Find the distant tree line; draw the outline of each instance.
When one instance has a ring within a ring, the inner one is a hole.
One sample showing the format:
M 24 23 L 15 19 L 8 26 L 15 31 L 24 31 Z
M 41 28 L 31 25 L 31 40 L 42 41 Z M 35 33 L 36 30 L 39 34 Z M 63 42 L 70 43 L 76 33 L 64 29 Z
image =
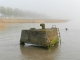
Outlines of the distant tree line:
M 15 8 L 15 9 L 8 7 L 0 6 L 0 18 L 22 18 L 20 19 L 25 18 L 29 19 L 27 18 L 35 19 L 44 19 L 49 18 L 45 15 L 36 13 L 37 12 L 26 11 L 20 10 L 22 9 Z
M 17 17 L 25 17 L 27 14 L 27 12 L 19 9 L 17 8 L 13 9 L 9 7 L 6 8 L 2 6 L 0 6 L 0 12 L 1 16 L 5 16 L 12 17 L 10 16 Z

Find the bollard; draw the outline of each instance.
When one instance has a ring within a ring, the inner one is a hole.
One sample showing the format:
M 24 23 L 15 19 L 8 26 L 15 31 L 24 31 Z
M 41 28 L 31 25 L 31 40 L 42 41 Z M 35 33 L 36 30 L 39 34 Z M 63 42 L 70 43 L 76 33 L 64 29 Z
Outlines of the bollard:
M 45 29 L 45 24 L 40 24 L 40 26 L 43 28 L 41 29 Z

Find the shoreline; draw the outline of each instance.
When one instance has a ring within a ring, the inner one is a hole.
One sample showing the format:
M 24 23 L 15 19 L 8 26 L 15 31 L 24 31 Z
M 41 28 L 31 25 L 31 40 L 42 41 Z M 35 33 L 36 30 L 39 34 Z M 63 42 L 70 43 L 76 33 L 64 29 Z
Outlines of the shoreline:
M 7 23 L 65 23 L 69 21 L 67 20 L 46 20 L 34 19 L 0 19 L 0 29 L 1 29 L 5 28 Z
M 0 19 L 0 23 L 62 23 L 69 22 L 66 20 L 57 20 L 49 19 L 45 20 L 35 19 Z

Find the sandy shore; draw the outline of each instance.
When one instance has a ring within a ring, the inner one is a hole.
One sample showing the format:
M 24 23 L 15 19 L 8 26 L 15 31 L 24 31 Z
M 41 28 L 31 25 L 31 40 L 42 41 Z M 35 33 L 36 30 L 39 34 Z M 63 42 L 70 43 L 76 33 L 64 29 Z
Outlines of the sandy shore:
M 2 28 L 6 26 L 6 23 L 63 23 L 68 21 L 66 20 L 45 20 L 35 19 L 37 20 L 33 19 L 28 20 L 26 19 L 0 19 L 0 28 Z
M 4 30 L 6 27 L 6 23 L 1 23 L 0 21 L 0 30 Z
M 24 19 L 0 19 L 0 22 L 3 23 L 63 23 L 68 21 L 66 20 L 46 20 L 34 19 L 28 19 L 30 20 Z
M 0 22 L 0 27 L 4 27 L 5 25 L 5 23 Z

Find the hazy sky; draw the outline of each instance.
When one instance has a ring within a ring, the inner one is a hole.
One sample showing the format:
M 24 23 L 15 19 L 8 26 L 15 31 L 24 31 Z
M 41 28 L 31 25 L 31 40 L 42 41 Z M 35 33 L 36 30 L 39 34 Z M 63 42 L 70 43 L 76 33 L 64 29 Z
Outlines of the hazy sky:
M 0 6 L 10 7 L 14 8 L 18 8 L 24 10 L 33 11 L 31 12 L 36 12 L 47 15 L 55 19 L 63 19 L 76 20 L 76 19 L 79 20 L 80 18 L 80 0 L 0 0 Z

